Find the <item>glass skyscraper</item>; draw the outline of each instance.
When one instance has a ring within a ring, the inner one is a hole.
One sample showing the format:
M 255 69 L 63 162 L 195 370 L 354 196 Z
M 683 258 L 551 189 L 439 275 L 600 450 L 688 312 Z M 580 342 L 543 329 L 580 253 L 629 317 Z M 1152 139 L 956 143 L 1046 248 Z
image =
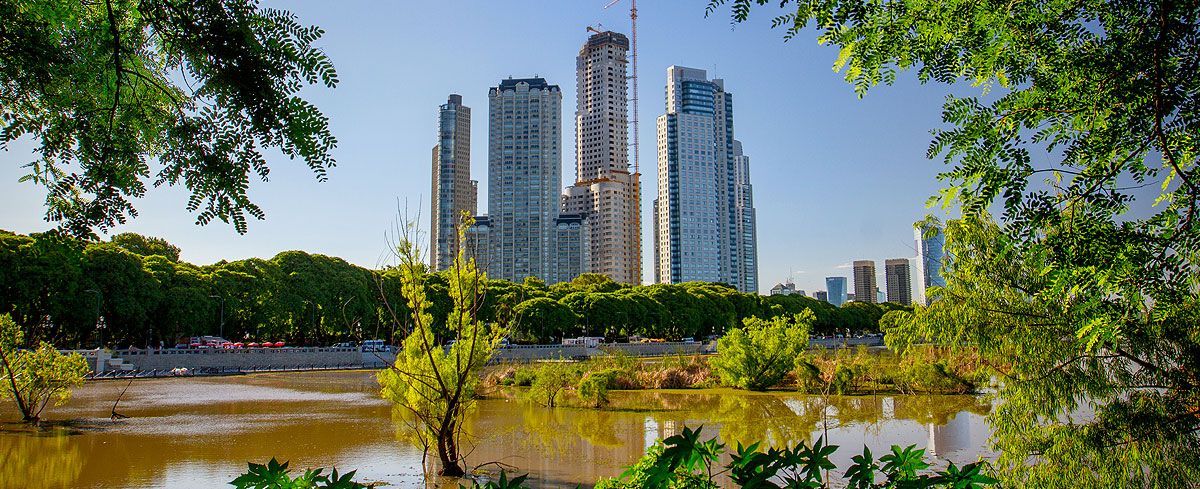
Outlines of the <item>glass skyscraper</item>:
M 937 286 L 942 287 L 946 285 L 942 273 L 942 268 L 945 262 L 944 250 L 945 238 L 941 225 L 934 224 L 929 225 L 919 226 L 914 230 L 917 253 L 916 261 L 918 269 L 918 278 L 916 282 L 916 298 L 920 303 L 927 304 L 931 301 L 926 292 L 929 287 Z
M 847 277 L 825 277 L 828 295 L 828 301 L 832 304 L 839 307 L 847 301 Z
M 689 281 L 726 282 L 741 291 L 757 292 L 757 273 L 754 213 L 749 181 L 749 159 L 743 154 L 733 132 L 733 96 L 727 92 L 721 79 L 708 80 L 705 70 L 673 66 L 667 69 L 666 113 L 657 119 L 658 173 L 658 198 L 654 201 L 655 223 L 655 275 L 657 283 L 677 283 Z
M 431 268 L 435 270 L 448 269 L 459 249 L 457 229 L 464 212 L 475 215 L 477 211 L 477 183 L 470 178 L 470 130 L 471 110 L 464 105 L 460 95 L 450 94 L 446 103 L 439 107 L 438 140 L 432 151 L 432 188 L 430 248 Z

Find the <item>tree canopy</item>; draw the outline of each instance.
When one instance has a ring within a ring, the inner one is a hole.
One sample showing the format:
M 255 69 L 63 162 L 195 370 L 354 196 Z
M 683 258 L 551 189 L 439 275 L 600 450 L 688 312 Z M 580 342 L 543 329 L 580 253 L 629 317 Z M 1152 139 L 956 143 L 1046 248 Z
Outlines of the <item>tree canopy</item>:
M 335 86 L 339 79 L 328 57 L 313 44 L 324 34 L 319 27 L 303 25 L 288 11 L 259 8 L 257 0 L 107 0 L 96 2 L 53 0 L 1 0 L 0 5 L 0 150 L 25 135 L 36 140 L 36 159 L 25 163 L 29 173 L 21 179 L 46 187 L 46 218 L 75 236 L 91 236 L 138 215 L 131 200 L 144 196 L 148 185 L 183 185 L 191 193 L 186 206 L 200 225 L 216 219 L 232 223 L 241 234 L 247 231 L 247 215 L 261 219 L 265 214 L 248 196 L 251 175 L 266 181 L 270 169 L 262 150 L 273 147 L 290 158 L 299 158 L 322 180 L 335 162 L 330 151 L 337 145 L 324 114 L 297 94 L 307 85 Z
M 973 96 L 948 96 L 943 108 L 944 128 L 936 129 L 926 156 L 944 159 L 943 188 L 929 201 L 962 214 L 947 228 L 947 286 L 930 292 L 938 301 L 903 318 L 889 318 L 894 346 L 929 340 L 952 347 L 976 347 L 1004 380 L 999 395 L 1003 402 L 991 418 L 1006 484 L 1017 486 L 1171 486 L 1200 478 L 1200 339 L 1196 311 L 1200 303 L 1200 240 L 1196 214 L 1200 199 L 1200 3 L 1192 1 L 1005 2 L 988 0 L 922 1 L 712 0 L 710 14 L 728 2 L 735 23 L 747 21 L 760 4 L 780 7 L 772 21 L 790 39 L 809 34 L 841 50 L 835 65 L 860 96 L 876 85 L 896 83 L 898 71 L 912 69 L 920 82 L 971 83 L 983 92 Z

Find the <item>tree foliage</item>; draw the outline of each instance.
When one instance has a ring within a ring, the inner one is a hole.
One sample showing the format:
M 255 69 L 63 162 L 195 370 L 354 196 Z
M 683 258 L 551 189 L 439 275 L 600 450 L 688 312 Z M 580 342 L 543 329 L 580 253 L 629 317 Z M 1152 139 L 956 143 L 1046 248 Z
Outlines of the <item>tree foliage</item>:
M 450 268 L 448 288 L 453 307 L 446 319 L 446 327 L 451 343 L 444 348 L 435 336 L 433 315 L 429 312 L 431 302 L 425 288 L 428 274 L 410 224 L 397 249 L 402 297 L 407 301 L 409 318 L 394 318 L 404 322 L 407 335 L 393 365 L 377 374 L 382 396 L 402 409 L 409 417 L 409 429 L 425 451 L 435 446 L 440 466 L 439 475 L 460 476 L 465 473 L 461 465 L 465 456 L 460 450 L 460 439 L 466 414 L 473 405 L 480 371 L 492 357 L 505 333 L 501 328 L 488 328 L 477 316 L 487 290 L 485 273 L 476 268 L 474 260 L 465 258 L 463 245 Z M 459 228 L 459 240 L 465 241 L 464 233 L 470 223 L 466 222 Z
M 218 333 L 223 315 L 225 336 L 231 340 L 286 341 L 292 344 L 322 344 L 376 338 L 398 341 L 396 317 L 407 317 L 407 302 L 400 296 L 402 273 L 396 266 L 373 270 L 353 265 L 339 258 L 288 250 L 269 258 L 253 258 L 199 265 L 173 259 L 179 248 L 165 240 L 126 233 L 108 242 L 83 241 L 54 232 L 19 235 L 0 231 L 0 313 L 10 312 L 33 340 L 48 340 L 60 346 L 93 347 L 99 342 L 98 318 L 105 318 L 105 344 L 118 347 L 171 345 L 190 336 Z M 522 283 L 485 279 L 487 292 L 477 311 L 478 318 L 508 330 L 512 342 L 553 343 L 565 338 L 600 334 L 614 340 L 633 335 L 674 340 L 719 334 L 749 317 L 791 316 L 811 309 L 815 317 L 811 332 L 821 334 L 874 331 L 885 306 L 852 302 L 840 307 L 800 295 L 768 296 L 739 292 L 725 285 L 699 282 L 637 286 L 620 285 L 596 274 L 547 287 L 533 279 Z M 450 339 L 446 323 L 453 307 L 449 289 L 449 272 L 428 274 L 425 285 L 435 336 L 440 343 Z
M 289 11 L 259 8 L 257 0 L 106 0 L 94 3 L 57 0 L 5 1 L 0 2 L 0 148 L 26 135 L 37 140 L 36 159 L 27 163 L 28 173 L 22 180 L 46 186 L 46 217 L 76 236 L 92 236 L 95 229 L 106 230 L 138 214 L 131 201 L 144 195 L 148 185 L 182 185 L 190 191 L 187 207 L 202 225 L 216 219 L 232 223 L 239 232 L 247 231 L 246 215 L 261 219 L 265 214 L 248 196 L 251 174 L 265 181 L 270 170 L 262 149 L 271 148 L 302 161 L 322 180 L 335 162 L 330 153 L 336 143 L 324 114 L 297 94 L 311 83 L 333 88 L 339 81 L 330 60 L 314 44 L 324 32 L 319 27 L 302 25 Z
M 771 24 L 786 28 L 788 39 L 815 30 L 818 41 L 841 49 L 835 65 L 860 95 L 879 83 L 892 84 L 899 70 L 914 69 L 920 82 L 969 83 L 983 87 L 985 95 L 948 97 L 942 110 L 946 127 L 935 131 L 927 156 L 943 158 L 948 167 L 939 177 L 945 186 L 930 202 L 961 211 L 962 219 L 947 226 L 947 287 L 931 291 L 937 302 L 897 322 L 890 335 L 900 347 L 920 340 L 978 349 L 984 360 L 1000 366 L 1002 403 L 991 417 L 1006 479 L 1014 486 L 1171 486 L 1200 478 L 1200 334 L 1196 325 L 1200 290 L 1200 172 L 1197 166 L 1200 149 L 1200 3 L 1189 1 L 1112 1 L 1066 2 L 798 0 L 731 0 L 734 23 L 746 21 L 757 2 L 783 8 Z M 709 13 L 727 2 L 712 0 Z
M 723 337 L 718 340 L 718 355 L 710 363 L 724 384 L 752 390 L 764 390 L 779 383 L 786 374 L 792 370 L 794 361 L 808 346 L 808 333 L 814 317 L 810 311 L 789 318 L 781 316 L 771 319 L 749 318 L 744 321 L 744 327 L 732 329 Z
M 81 386 L 89 369 L 83 357 L 77 353 L 62 354 L 48 343 L 43 342 L 34 349 L 21 349 L 24 339 L 22 331 L 7 314 L 0 314 L 0 395 L 0 399 L 11 399 L 26 423 L 38 424 L 42 413 L 49 404 L 61 405 L 71 398 L 72 388 Z

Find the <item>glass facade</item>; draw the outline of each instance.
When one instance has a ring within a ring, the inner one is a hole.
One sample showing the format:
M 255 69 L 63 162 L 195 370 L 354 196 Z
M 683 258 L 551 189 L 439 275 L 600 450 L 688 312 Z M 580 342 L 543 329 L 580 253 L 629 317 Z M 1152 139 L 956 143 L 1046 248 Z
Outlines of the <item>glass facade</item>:
M 847 301 L 847 277 L 826 277 L 826 285 L 828 296 L 828 301 L 832 304 L 839 307 Z

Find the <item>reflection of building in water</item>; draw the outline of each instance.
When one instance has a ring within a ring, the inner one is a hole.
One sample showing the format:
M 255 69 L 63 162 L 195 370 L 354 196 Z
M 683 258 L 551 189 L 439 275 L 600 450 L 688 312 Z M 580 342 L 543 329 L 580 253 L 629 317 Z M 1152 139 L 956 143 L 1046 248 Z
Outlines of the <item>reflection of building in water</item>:
M 927 424 L 929 435 L 927 452 L 932 456 L 938 458 L 943 458 L 948 454 L 960 450 L 973 447 L 969 418 L 965 413 L 959 413 L 958 415 L 951 417 L 945 425 L 937 425 L 932 422 Z
M 658 424 L 653 417 L 646 416 L 644 424 L 644 437 L 643 444 L 647 447 L 651 446 L 659 437 L 659 431 Z
M 881 411 L 882 415 L 882 419 L 886 420 L 890 420 L 895 419 L 895 399 L 892 397 L 883 397 L 882 400 L 882 409 Z

